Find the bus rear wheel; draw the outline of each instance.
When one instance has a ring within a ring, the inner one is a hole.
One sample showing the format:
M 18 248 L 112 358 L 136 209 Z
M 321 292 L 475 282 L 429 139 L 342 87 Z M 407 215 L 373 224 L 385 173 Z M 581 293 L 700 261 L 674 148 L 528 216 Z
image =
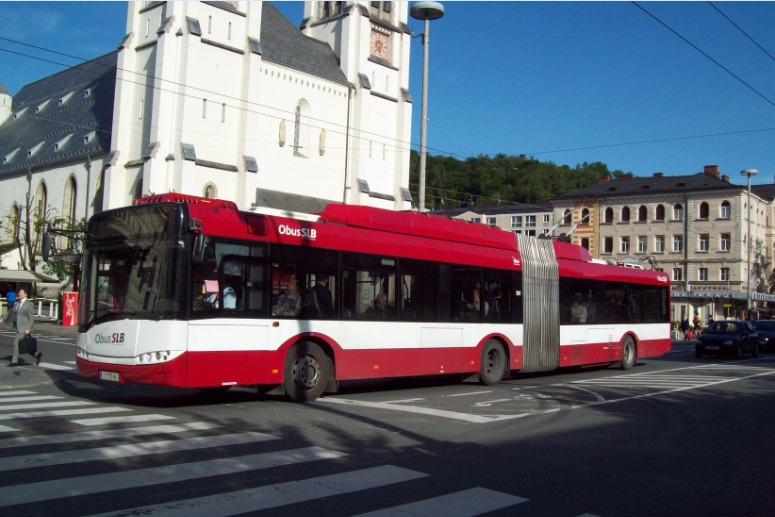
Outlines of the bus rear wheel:
M 325 353 L 317 344 L 310 342 L 301 342 L 290 349 L 287 354 L 283 380 L 283 385 L 286 395 L 295 402 L 309 402 L 313 401 L 323 394 L 328 384 L 329 378 L 329 361 Z
M 627 370 L 631 369 L 635 364 L 637 355 L 636 351 L 636 347 L 634 341 L 631 337 L 626 337 L 623 343 L 622 348 L 622 357 L 620 363 L 622 369 Z
M 507 371 L 507 357 L 502 345 L 497 340 L 491 339 L 486 342 L 483 348 L 480 370 L 480 381 L 486 385 L 493 385 L 503 380 Z

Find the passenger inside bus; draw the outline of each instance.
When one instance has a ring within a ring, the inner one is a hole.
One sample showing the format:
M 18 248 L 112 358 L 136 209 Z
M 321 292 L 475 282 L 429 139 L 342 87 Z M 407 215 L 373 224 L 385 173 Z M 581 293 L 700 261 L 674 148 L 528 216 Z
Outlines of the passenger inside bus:
M 397 320 L 397 313 L 395 307 L 389 305 L 387 293 L 379 293 L 376 298 L 373 306 L 366 311 L 363 316 L 364 319 L 379 320 Z
M 298 289 L 298 283 L 295 277 L 291 277 L 288 283 L 286 291 L 279 295 L 275 304 L 272 308 L 272 314 L 276 316 L 280 316 L 295 317 L 299 315 L 302 305 L 302 299 Z

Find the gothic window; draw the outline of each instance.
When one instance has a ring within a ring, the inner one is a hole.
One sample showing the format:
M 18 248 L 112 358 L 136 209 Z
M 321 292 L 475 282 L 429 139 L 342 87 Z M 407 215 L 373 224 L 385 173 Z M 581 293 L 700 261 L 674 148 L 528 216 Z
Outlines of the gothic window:
M 293 143 L 294 155 L 308 157 L 309 141 L 309 134 L 310 130 L 309 125 L 310 113 L 309 104 L 304 100 L 300 100 L 296 107 L 294 125 L 294 145 Z
M 62 214 L 66 221 L 66 224 L 72 225 L 75 221 L 76 213 L 76 184 L 74 176 L 71 176 L 66 183 L 64 192 L 63 201 Z M 68 249 L 73 247 L 73 242 L 68 238 L 64 247 Z

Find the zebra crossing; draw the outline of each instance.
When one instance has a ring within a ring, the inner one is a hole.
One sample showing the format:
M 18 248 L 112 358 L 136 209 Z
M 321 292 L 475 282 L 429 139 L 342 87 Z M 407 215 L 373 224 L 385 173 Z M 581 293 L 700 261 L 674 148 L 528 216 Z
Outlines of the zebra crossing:
M 388 490 L 392 487 L 428 479 L 432 474 L 388 464 L 343 471 L 338 461 L 347 457 L 346 453 L 313 445 L 282 448 L 283 437 L 259 432 L 231 432 L 218 423 L 198 421 L 178 422 L 176 417 L 155 413 L 142 414 L 125 407 L 107 405 L 24 389 L 0 391 L 0 486 L 0 513 L 10 512 L 24 504 L 24 514 L 35 515 L 35 505 L 45 505 L 48 513 L 51 504 L 61 499 L 92 496 L 101 501 L 112 501 L 110 494 L 115 491 L 153 489 L 183 482 L 203 482 L 209 479 L 241 474 L 246 475 L 301 466 L 301 477 L 259 486 L 239 487 L 223 492 L 167 501 L 139 507 L 115 508 L 93 516 L 123 515 L 192 516 L 218 517 L 269 510 L 291 505 L 351 496 L 371 490 Z M 359 515 L 372 517 L 416 515 L 446 517 L 467 517 L 519 506 L 529 499 L 477 486 L 382 508 L 375 508 Z M 36 434 L 25 428 L 25 420 L 34 418 L 55 418 L 66 421 L 60 434 Z M 304 465 L 331 463 L 330 474 L 306 476 Z M 197 459 L 184 462 L 177 453 L 194 453 Z M 142 458 L 150 458 L 152 466 L 142 466 Z M 164 459 L 167 453 L 173 458 L 168 465 Z M 97 465 L 92 469 L 83 470 L 82 465 Z M 231 448 L 242 452 L 232 457 Z M 112 461 L 106 469 L 104 460 Z M 119 460 L 129 461 L 128 467 Z

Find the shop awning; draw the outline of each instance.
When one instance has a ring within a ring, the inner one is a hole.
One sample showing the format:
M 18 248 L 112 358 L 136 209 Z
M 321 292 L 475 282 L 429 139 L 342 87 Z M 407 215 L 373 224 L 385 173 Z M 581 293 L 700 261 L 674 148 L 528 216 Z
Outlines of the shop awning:
M 10 270 L 0 269 L 0 282 L 23 283 L 39 283 L 43 282 L 48 283 L 60 283 L 57 279 L 38 273 L 22 270 Z

